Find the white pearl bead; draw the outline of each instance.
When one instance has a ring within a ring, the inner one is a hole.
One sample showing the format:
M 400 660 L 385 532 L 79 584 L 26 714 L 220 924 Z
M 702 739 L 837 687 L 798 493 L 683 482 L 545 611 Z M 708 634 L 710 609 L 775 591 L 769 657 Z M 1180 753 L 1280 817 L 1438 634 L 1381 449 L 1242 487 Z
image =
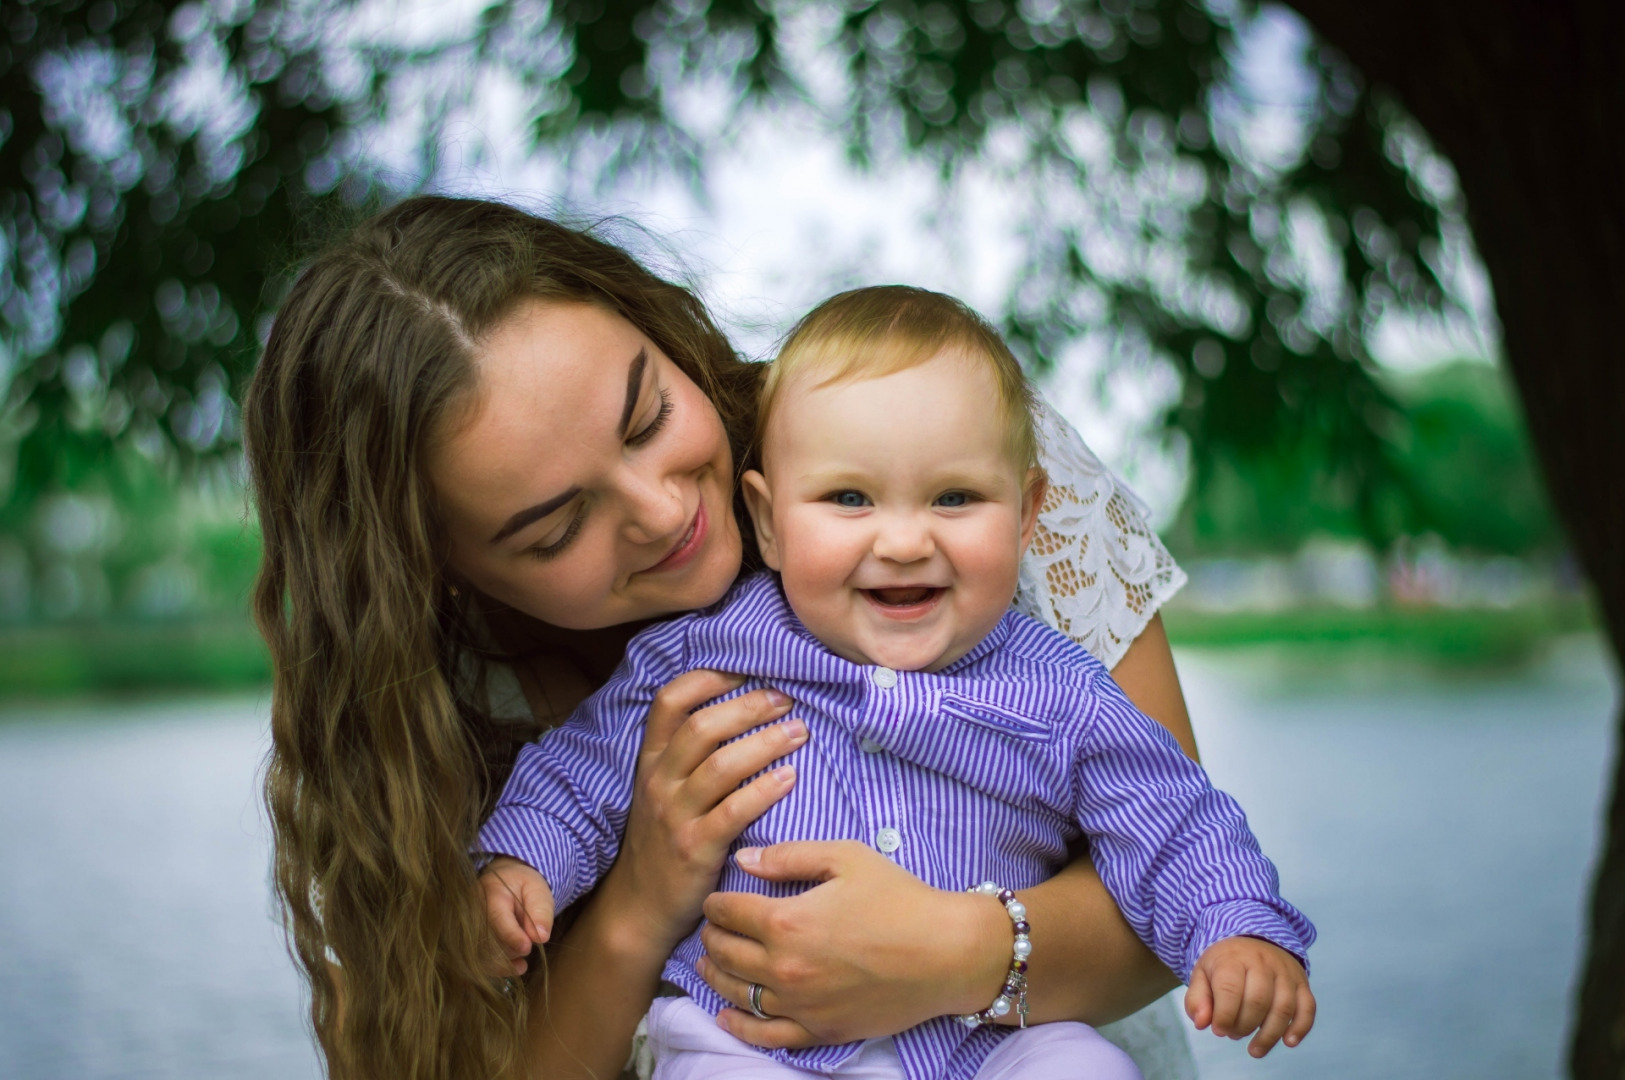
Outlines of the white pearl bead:
M 1025 937 L 1018 936 L 1015 941 L 1012 950 L 1014 958 L 1021 960 L 1025 960 L 1030 956 L 1032 949 L 1030 940 Z
M 1012 921 L 1024 921 L 1027 914 L 1027 910 L 1024 904 L 1017 900 L 1013 900 L 1006 905 L 1006 910 Z
M 996 1016 L 1003 1016 L 1008 1014 L 1012 1007 L 1009 999 L 1001 995 L 995 999 L 991 1006 L 989 1011 Z
M 991 881 L 985 881 L 975 887 L 974 892 L 983 895 L 996 895 L 999 891 L 999 886 L 995 883 Z

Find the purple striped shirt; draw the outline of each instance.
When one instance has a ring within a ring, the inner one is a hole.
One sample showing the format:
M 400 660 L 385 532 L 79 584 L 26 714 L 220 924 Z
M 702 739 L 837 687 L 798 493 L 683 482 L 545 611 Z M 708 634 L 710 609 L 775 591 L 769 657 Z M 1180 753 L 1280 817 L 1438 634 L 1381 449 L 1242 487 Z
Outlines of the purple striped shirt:
M 1316 931 L 1278 892 L 1275 868 L 1261 853 L 1236 801 L 1215 789 L 1164 728 L 1133 708 L 1099 662 L 1068 638 L 1013 611 L 972 652 L 938 673 L 904 672 L 852 663 L 824 649 L 792 613 L 773 574 L 743 579 L 717 606 L 651 627 L 632 640 L 621 668 L 565 724 L 524 749 L 480 840 L 483 851 L 520 858 L 544 874 L 561 909 L 590 889 L 611 867 L 626 820 L 645 717 L 657 690 L 685 670 L 712 668 L 748 676 L 736 695 L 769 685 L 790 695 L 811 736 L 796 755 L 797 781 L 791 793 L 745 830 L 735 847 L 795 840 L 855 839 L 872 845 L 931 886 L 958 891 L 988 879 L 1019 890 L 1049 879 L 1068 859 L 1068 842 L 1085 834 L 1099 874 L 1134 930 L 1183 981 L 1208 945 L 1239 933 L 1268 939 L 1304 960 Z M 943 1016 L 897 1035 L 895 1046 L 911 1080 L 970 1077 L 1009 1027 L 968 1028 Z M 676 948 L 662 975 L 714 1014 L 728 1005 L 693 970 L 703 950 L 697 930 Z M 767 1053 L 801 1068 L 826 1071 L 855 1053 L 856 1044 Z M 783 896 L 808 886 L 762 882 L 727 863 L 718 889 Z

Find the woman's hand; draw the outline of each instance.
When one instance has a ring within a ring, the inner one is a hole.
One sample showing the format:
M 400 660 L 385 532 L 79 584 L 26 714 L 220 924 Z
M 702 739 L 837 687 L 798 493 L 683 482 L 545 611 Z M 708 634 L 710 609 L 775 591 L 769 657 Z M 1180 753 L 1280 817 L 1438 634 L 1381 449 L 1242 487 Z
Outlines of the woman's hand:
M 650 711 L 641 750 L 629 819 L 618 860 L 605 884 L 640 908 L 644 929 L 669 950 L 698 921 L 701 903 L 715 885 L 729 847 L 743 829 L 788 792 L 794 783 L 794 767 L 787 764 L 740 787 L 743 782 L 807 741 L 806 724 L 795 718 L 771 724 L 791 711 L 792 701 L 777 690 L 760 690 L 701 709 L 704 703 L 738 687 L 743 680 L 733 675 L 699 669 L 676 678 L 657 694 Z M 719 745 L 762 725 L 772 725 L 725 746 Z
M 933 889 L 871 848 L 855 841 L 785 843 L 762 849 L 742 849 L 734 855 L 740 867 L 765 880 L 821 882 L 795 897 L 775 899 L 748 893 L 715 893 L 704 902 L 704 913 L 711 923 L 701 932 L 707 952 L 698 969 L 709 984 L 738 1008 L 723 1011 L 720 1023 L 739 1039 L 764 1047 L 800 1047 L 891 1035 L 938 1015 L 982 1009 L 995 996 L 1008 967 L 1011 933 L 1003 911 L 985 898 Z M 744 1011 L 751 982 L 762 984 L 761 1009 L 776 1018 L 765 1022 Z
M 741 685 L 737 676 L 697 670 L 677 678 L 659 692 L 650 711 L 635 781 L 634 796 L 619 858 L 569 928 L 556 935 L 548 948 L 547 978 L 530 980 L 532 1008 L 524 1075 L 573 1080 L 617 1075 L 626 1061 L 635 1028 L 648 1009 L 668 954 L 698 920 L 702 901 L 714 887 L 728 848 L 741 830 L 786 793 L 794 783 L 793 769 L 775 770 L 740 788 L 740 784 L 807 741 L 805 726 L 798 721 L 773 722 L 790 712 L 789 700 L 771 691 L 758 691 L 703 708 L 706 702 Z M 723 747 L 718 745 L 763 724 L 771 725 Z

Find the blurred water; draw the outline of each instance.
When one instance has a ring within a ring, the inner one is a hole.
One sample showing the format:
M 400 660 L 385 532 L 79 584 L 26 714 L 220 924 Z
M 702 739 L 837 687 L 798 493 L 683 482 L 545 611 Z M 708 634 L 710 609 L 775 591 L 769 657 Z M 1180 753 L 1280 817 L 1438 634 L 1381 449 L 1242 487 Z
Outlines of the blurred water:
M 54 1080 L 229 1077 L 292 1080 L 319 1075 L 304 1026 L 299 989 L 268 902 L 267 834 L 257 802 L 257 771 L 266 748 L 265 709 L 254 699 L 155 705 L 6 710 L 0 735 L 0 1077 Z
M 1447 677 L 1392 665 L 1302 671 L 1281 655 L 1253 654 L 1239 664 L 1218 653 L 1179 656 L 1204 761 L 1217 783 L 1240 799 L 1264 848 L 1281 870 L 1283 893 L 1315 920 L 1321 936 L 1310 954 L 1320 1019 L 1304 1045 L 1254 1062 L 1241 1045 L 1192 1031 L 1204 1080 L 1447 1078 L 1526 1080 L 1561 1075 L 1584 904 L 1613 749 L 1618 690 L 1611 667 L 1595 640 L 1570 641 L 1532 670 Z
M 1322 936 L 1312 955 L 1322 1018 L 1305 1046 L 1254 1063 L 1240 1046 L 1194 1033 L 1204 1078 L 1525 1078 L 1557 1075 L 1579 938 L 1580 914 L 1611 741 L 1615 689 L 1600 650 L 1582 641 L 1527 671 L 1453 678 L 1384 667 L 1303 668 L 1275 653 L 1180 654 L 1205 759 L 1219 782 L 1241 798 L 1292 899 L 1316 920 Z M 263 703 L 239 699 L 162 705 L 8 708 L 0 722 L 0 1079 L 99 1080 L 106 1078 L 303 1078 L 319 1073 L 305 1033 L 299 989 L 268 907 L 265 842 L 254 782 L 265 747 Z

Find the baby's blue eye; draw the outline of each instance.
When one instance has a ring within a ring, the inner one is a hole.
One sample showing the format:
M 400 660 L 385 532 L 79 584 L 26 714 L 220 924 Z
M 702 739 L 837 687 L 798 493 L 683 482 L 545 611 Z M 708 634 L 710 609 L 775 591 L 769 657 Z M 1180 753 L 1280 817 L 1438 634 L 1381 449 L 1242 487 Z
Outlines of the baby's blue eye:
M 969 496 L 963 492 L 950 492 L 940 495 L 937 501 L 938 505 L 947 508 L 961 508 L 969 504 Z
M 855 491 L 843 491 L 834 494 L 833 499 L 839 506 L 846 508 L 860 508 L 866 505 L 868 501 L 862 493 Z

